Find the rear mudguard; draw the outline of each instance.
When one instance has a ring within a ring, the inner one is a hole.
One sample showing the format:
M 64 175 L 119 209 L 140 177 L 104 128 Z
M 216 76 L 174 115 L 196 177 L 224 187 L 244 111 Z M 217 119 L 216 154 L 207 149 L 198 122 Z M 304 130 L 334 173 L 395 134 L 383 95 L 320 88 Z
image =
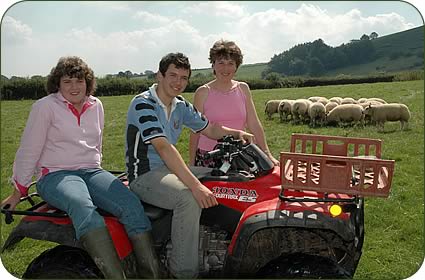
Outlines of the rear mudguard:
M 54 222 L 59 218 L 33 217 L 26 216 L 20 222 L 12 231 L 3 245 L 2 251 L 3 251 L 12 247 L 24 238 L 29 238 L 39 240 L 49 241 L 64 245 L 75 247 L 82 248 L 81 244 L 76 238 L 74 229 L 69 218 L 60 218 L 60 223 Z M 104 217 L 106 225 L 110 233 L 120 259 L 123 259 L 129 255 L 132 251 L 132 245 L 128 238 L 124 228 L 115 217 Z
M 337 255 L 332 257 L 350 273 L 354 274 L 361 252 L 363 233 L 363 225 L 357 224 L 364 222 L 353 219 L 358 215 L 345 213 L 341 216 L 336 218 L 329 216 L 327 203 L 313 203 L 314 205 L 303 203 L 285 202 L 278 198 L 253 205 L 246 210 L 241 218 L 228 249 L 228 254 L 224 270 L 224 275 L 235 278 L 252 276 L 268 263 L 286 254 L 303 253 L 325 256 L 331 254 L 329 248 Z M 357 227 L 362 228 L 360 233 Z M 359 211 L 364 211 L 361 206 Z

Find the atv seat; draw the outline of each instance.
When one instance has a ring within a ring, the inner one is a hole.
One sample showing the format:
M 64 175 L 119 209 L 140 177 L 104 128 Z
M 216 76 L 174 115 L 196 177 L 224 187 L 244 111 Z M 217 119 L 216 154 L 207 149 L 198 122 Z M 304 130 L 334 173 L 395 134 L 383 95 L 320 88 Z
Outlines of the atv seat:
M 152 221 L 159 219 L 164 216 L 172 212 L 172 210 L 164 209 L 153 205 L 142 201 L 143 207 L 144 205 L 144 210 L 147 217 Z

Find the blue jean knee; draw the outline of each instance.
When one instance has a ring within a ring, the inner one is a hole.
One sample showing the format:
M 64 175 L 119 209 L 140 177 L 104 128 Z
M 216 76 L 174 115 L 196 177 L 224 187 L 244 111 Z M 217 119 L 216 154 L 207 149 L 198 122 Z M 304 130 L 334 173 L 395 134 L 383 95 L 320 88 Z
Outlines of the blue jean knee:
M 47 203 L 67 213 L 71 218 L 76 234 L 77 239 L 80 239 L 80 237 L 91 230 L 106 226 L 103 217 L 96 211 L 96 207 L 93 203 L 88 190 L 87 186 L 84 181 L 76 172 L 63 170 L 50 173 L 42 177 L 37 183 L 36 187 L 39 194 Z
M 66 170 L 53 172 L 46 175 L 37 182 L 37 190 L 42 198 L 46 200 L 51 205 L 68 213 L 73 223 L 76 233 L 77 239 L 89 231 L 100 227 L 104 227 L 105 223 L 103 217 L 95 210 L 99 207 L 117 217 L 124 226 L 129 236 L 146 231 L 151 229 L 150 221 L 146 216 L 142 205 L 138 197 L 122 184 L 122 182 L 110 173 L 102 169 L 81 169 L 79 170 Z
M 136 234 L 151 230 L 151 224 L 149 219 L 145 214 L 143 206 L 137 195 L 130 190 L 115 176 L 106 170 L 101 169 L 99 170 L 95 170 L 89 173 L 85 177 L 90 193 L 95 205 L 112 214 L 123 224 L 127 232 L 130 237 Z

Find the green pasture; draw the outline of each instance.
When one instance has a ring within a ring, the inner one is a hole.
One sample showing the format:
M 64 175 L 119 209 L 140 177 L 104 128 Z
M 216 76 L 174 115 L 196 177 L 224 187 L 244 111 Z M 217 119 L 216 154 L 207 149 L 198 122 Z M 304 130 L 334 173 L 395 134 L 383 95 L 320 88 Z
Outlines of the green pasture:
M 361 260 L 354 279 L 404 279 L 415 273 L 421 265 L 424 257 L 424 104 L 424 81 L 417 81 L 303 88 L 260 90 L 253 91 L 253 96 L 257 111 L 263 125 L 271 150 L 277 158 L 280 151 L 288 151 L 290 135 L 294 133 L 305 133 L 383 139 L 383 158 L 396 160 L 394 179 L 389 199 L 375 198 L 367 198 L 365 206 L 365 241 Z M 321 96 L 330 97 L 334 96 L 359 98 L 364 97 L 379 97 L 391 102 L 399 102 L 408 105 L 412 114 L 409 131 L 399 131 L 399 123 L 386 123 L 384 132 L 378 132 L 374 126 L 341 128 L 335 127 L 311 128 L 306 125 L 293 125 L 289 123 L 280 123 L 278 115 L 274 115 L 273 120 L 265 120 L 264 105 L 268 99 L 293 99 L 310 96 Z M 33 101 L 3 101 L 1 105 L 1 198 L 4 199 L 12 190 L 9 186 L 8 179 L 11 175 L 14 156 L 19 144 L 20 138 Z M 105 109 L 104 156 L 103 167 L 112 170 L 123 170 L 125 165 L 124 160 L 124 137 L 126 113 L 132 96 L 117 96 L 113 97 L 101 97 Z M 20 278 L 31 260 L 55 244 L 40 241 L 24 240 L 13 249 L 1 253 L 1 260 L 6 269 L 16 277 Z M 188 132 L 186 129 L 177 146 L 186 161 L 188 158 Z M 9 233 L 18 222 L 20 217 L 15 217 L 15 223 L 6 226 L 2 215 L 1 228 L 1 239 L 3 244 Z M 192 101 L 192 94 L 184 94 L 185 98 Z

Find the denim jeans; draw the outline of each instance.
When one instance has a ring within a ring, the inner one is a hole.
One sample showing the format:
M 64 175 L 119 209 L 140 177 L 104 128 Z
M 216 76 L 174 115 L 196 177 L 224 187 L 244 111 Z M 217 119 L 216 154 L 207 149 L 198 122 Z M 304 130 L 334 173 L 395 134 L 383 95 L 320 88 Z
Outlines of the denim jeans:
M 126 231 L 129 236 L 144 232 L 151 229 L 151 225 L 149 220 L 145 214 L 140 200 L 136 195 L 123 185 L 121 181 L 109 172 L 102 169 L 81 169 L 77 170 L 64 170 L 53 172 L 41 177 L 37 184 L 37 190 L 40 196 L 51 205 L 66 212 L 71 218 L 76 234 L 77 239 L 91 230 L 105 226 L 104 218 L 96 211 L 98 207 L 114 215 L 124 226 Z
M 175 174 L 172 173 L 166 166 L 162 166 L 146 173 L 138 177 L 130 183 L 130 189 L 136 193 L 144 202 L 166 209 L 173 210 L 171 234 L 172 249 L 169 264 L 169 268 L 172 274 L 178 278 L 196 278 L 199 271 L 198 253 L 199 243 L 199 222 L 202 210 L 196 201 L 189 188 L 184 185 Z M 202 167 L 189 167 L 194 175 L 201 175 L 211 171 L 211 169 Z

